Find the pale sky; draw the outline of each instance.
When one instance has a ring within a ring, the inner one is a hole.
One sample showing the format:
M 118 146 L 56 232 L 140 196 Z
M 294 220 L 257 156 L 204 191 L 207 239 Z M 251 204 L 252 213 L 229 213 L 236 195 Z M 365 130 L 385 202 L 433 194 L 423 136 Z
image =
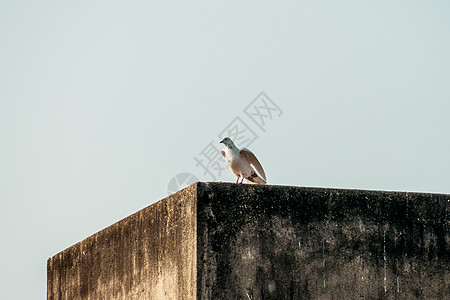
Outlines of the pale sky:
M 220 149 L 220 135 L 240 119 L 254 133 L 250 148 L 262 163 L 270 184 L 340 188 L 450 193 L 450 1 L 239 1 L 8 1 L 0 0 L 0 186 L 1 232 L 0 299 L 45 299 L 47 258 L 167 195 L 169 181 L 179 173 L 190 173 L 202 181 L 213 181 L 194 161 L 211 145 Z M 262 91 L 280 109 L 269 111 L 259 108 L 266 116 L 264 127 L 260 127 L 244 112 L 259 106 L 254 100 Z M 234 182 L 235 178 L 229 170 L 225 170 L 214 180 Z

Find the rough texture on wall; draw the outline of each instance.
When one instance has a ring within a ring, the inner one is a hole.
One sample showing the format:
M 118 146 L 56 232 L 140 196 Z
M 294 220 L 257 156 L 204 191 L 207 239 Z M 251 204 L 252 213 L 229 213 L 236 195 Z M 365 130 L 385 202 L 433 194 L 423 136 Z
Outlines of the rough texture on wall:
M 198 299 L 443 299 L 450 296 L 449 207 L 450 195 L 309 188 L 274 186 L 221 184 L 199 184 L 198 193 Z
M 48 299 L 69 299 L 73 300 L 86 299 L 195 299 L 196 295 L 196 188 L 192 186 L 166 198 L 118 222 L 54 256 L 48 260 Z
M 450 292 L 450 221 L 448 215 L 450 204 L 450 195 L 330 189 L 261 185 L 240 185 L 228 183 L 200 183 L 195 184 L 136 213 L 50 258 L 48 262 L 48 299 L 318 299 L 448 299 Z

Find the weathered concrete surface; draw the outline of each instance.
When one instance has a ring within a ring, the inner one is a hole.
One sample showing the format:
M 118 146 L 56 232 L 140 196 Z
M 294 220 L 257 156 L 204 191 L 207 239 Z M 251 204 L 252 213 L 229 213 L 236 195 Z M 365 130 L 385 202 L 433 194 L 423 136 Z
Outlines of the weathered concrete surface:
M 59 253 L 48 260 L 48 291 L 47 299 L 167 299 L 196 299 L 196 206 L 195 185 L 154 204 L 97 233 L 77 244 Z
M 48 299 L 450 299 L 450 221 L 448 215 L 450 204 L 450 195 L 346 190 L 260 185 L 239 185 L 227 183 L 197 183 L 119 222 L 55 256 L 48 261 Z
M 366 191 L 251 185 L 215 184 L 200 184 L 198 190 L 198 299 L 450 299 L 449 211 L 450 195 Z

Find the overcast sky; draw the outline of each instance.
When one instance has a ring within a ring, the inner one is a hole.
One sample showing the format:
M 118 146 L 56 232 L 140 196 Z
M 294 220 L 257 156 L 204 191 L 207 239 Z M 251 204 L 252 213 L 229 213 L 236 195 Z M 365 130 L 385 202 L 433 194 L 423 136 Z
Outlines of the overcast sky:
M 0 186 L 1 274 L 0 299 L 44 299 L 46 294 L 46 259 L 94 233 L 166 196 L 172 179 L 184 180 L 183 173 L 203 181 L 236 181 L 230 170 L 221 170 L 219 136 L 234 135 L 238 146 L 248 146 L 261 161 L 270 184 L 343 188 L 450 193 L 450 1 L 444 1 L 239 1 L 19 1 L 0 1 Z

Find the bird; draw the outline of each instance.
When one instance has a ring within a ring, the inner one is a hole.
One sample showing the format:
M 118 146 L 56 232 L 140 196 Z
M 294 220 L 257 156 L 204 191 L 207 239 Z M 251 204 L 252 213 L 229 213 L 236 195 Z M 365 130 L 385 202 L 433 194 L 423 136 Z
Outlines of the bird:
M 224 137 L 220 142 L 226 147 L 220 151 L 225 158 L 228 166 L 237 178 L 236 183 L 238 184 L 242 184 L 245 178 L 247 183 L 258 184 L 266 184 L 267 182 L 266 176 L 264 170 L 255 155 L 249 150 L 245 148 L 239 149 L 229 137 Z M 241 180 L 239 183 L 239 178 Z

